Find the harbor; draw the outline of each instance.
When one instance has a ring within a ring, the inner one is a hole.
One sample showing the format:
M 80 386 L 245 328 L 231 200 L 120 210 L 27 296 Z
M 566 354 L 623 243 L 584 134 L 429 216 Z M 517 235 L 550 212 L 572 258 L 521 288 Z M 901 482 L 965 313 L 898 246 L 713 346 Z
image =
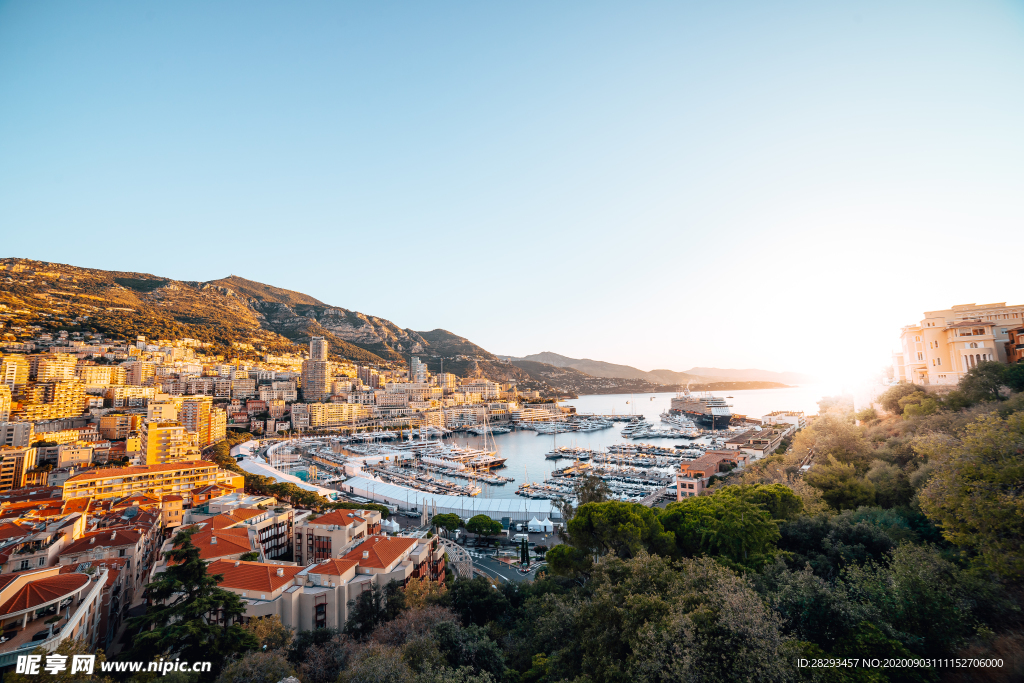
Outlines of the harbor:
M 581 471 L 603 478 L 619 500 L 637 500 L 664 490 L 682 462 L 700 457 L 708 450 L 725 448 L 725 441 L 750 426 L 741 420 L 727 428 L 698 425 L 690 416 L 670 411 L 674 393 L 633 397 L 628 395 L 588 396 L 567 403 L 581 412 L 558 420 L 516 425 L 509 423 L 478 425 L 479 429 L 450 431 L 433 428 L 339 436 L 313 437 L 291 442 L 300 455 L 277 459 L 290 471 L 302 470 L 302 463 L 293 462 L 298 456 L 316 466 L 314 484 L 344 492 L 347 480 L 359 478 L 450 500 L 465 499 L 550 500 L 570 492 L 573 477 Z M 764 401 L 771 407 L 786 406 L 783 400 Z M 615 413 L 606 407 L 624 406 L 629 412 Z M 671 437 L 651 436 L 651 430 L 664 431 Z M 698 431 L 697 436 L 680 433 L 690 429 Z

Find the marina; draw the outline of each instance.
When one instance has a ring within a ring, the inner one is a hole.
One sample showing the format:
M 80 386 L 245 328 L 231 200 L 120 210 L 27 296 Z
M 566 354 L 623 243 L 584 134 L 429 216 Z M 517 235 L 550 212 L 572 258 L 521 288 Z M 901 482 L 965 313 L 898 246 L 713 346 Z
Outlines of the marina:
M 572 468 L 584 465 L 594 473 L 610 468 L 607 474 L 617 496 L 632 501 L 645 490 L 658 491 L 658 482 L 643 478 L 630 482 L 617 480 L 619 470 L 659 475 L 676 470 L 683 461 L 699 457 L 708 450 L 725 448 L 725 442 L 747 427 L 738 423 L 718 430 L 696 425 L 689 416 L 671 412 L 671 402 L 678 394 L 665 392 L 636 400 L 628 395 L 594 395 L 563 403 L 580 411 L 577 415 L 565 415 L 565 419 L 510 427 L 510 423 L 486 425 L 483 436 L 465 430 L 452 432 L 434 428 L 388 432 L 393 438 L 379 432 L 356 439 L 349 436 L 316 437 L 292 441 L 318 468 L 315 485 L 342 490 L 346 479 L 359 477 L 389 485 L 368 467 L 380 464 L 397 468 L 388 472 L 393 482 L 406 481 L 411 489 L 421 486 L 441 493 L 425 491 L 425 495 L 468 500 L 497 499 L 532 500 L 524 495 L 541 496 L 571 489 Z M 736 398 L 730 401 L 751 414 L 765 414 L 781 406 L 804 405 L 812 396 L 801 402 L 790 399 L 804 388 L 733 392 Z M 586 430 L 555 428 L 546 433 L 535 430 L 536 425 L 577 425 L 584 423 L 608 425 L 600 429 Z M 659 422 L 674 438 L 647 438 L 639 427 L 651 428 Z M 617 405 L 630 410 L 634 404 L 646 414 L 613 413 Z M 752 407 L 742 407 L 747 394 L 762 398 Z M 699 432 L 695 439 L 681 433 L 690 423 Z M 620 434 L 632 424 L 632 439 Z M 289 464 L 289 470 L 302 464 Z M 423 474 L 431 479 L 416 479 Z

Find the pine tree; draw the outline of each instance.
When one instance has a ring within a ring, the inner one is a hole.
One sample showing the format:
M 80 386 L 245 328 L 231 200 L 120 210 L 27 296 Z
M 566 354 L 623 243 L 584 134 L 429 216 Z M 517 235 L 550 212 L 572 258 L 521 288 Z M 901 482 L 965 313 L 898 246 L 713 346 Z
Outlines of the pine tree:
M 146 614 L 129 620 L 128 628 L 136 633 L 129 658 L 141 661 L 151 660 L 158 656 L 175 656 L 185 661 L 211 661 L 218 671 L 224 660 L 234 654 L 257 649 L 260 644 L 254 635 L 232 621 L 245 613 L 244 605 L 239 595 L 217 586 L 223 575 L 207 575 L 208 563 L 199 558 L 199 550 L 191 542 L 191 535 L 197 531 L 197 527 L 190 527 L 178 532 L 174 539 L 174 549 L 164 554 L 169 563 L 167 569 L 147 588 L 149 597 L 157 603 L 148 609 Z

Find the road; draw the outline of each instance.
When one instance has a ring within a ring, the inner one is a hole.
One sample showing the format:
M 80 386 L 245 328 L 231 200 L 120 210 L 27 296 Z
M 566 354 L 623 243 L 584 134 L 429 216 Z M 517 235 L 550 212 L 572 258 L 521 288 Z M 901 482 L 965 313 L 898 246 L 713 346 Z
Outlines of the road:
M 490 557 L 481 557 L 473 556 L 473 567 L 485 575 L 500 582 L 519 582 L 536 579 L 536 569 L 526 574 L 521 574 L 513 567 L 503 562 L 500 562 Z

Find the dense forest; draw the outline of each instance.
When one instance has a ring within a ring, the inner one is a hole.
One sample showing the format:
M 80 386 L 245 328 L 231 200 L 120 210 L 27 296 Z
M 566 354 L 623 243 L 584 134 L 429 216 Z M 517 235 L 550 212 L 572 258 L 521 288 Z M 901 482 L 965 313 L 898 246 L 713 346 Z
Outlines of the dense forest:
M 395 585 L 362 594 L 344 628 L 291 633 L 274 619 L 225 628 L 188 627 L 201 607 L 242 614 L 238 597 L 216 588 L 183 545 L 173 575 L 154 586 L 154 595 L 182 589 L 201 603 L 177 605 L 182 617 L 142 625 L 146 653 L 217 652 L 216 670 L 208 681 L 275 683 L 292 674 L 304 683 L 491 683 L 591 683 L 703 681 L 915 681 L 1018 681 L 1024 679 L 1024 547 L 1024 367 L 989 363 L 972 370 L 955 390 L 941 395 L 912 385 L 895 385 L 878 398 L 879 408 L 851 412 L 848 405 L 832 404 L 795 437 L 789 450 L 728 474 L 706 494 L 657 509 L 606 500 L 601 484 L 580 482 L 581 504 L 571 509 L 563 543 L 547 551 L 548 571 L 532 582 L 495 585 L 483 578 L 451 580 L 441 587 L 413 581 L 404 589 Z M 798 666 L 801 662 L 830 661 L 833 667 Z M 175 672 L 161 680 L 197 680 Z

